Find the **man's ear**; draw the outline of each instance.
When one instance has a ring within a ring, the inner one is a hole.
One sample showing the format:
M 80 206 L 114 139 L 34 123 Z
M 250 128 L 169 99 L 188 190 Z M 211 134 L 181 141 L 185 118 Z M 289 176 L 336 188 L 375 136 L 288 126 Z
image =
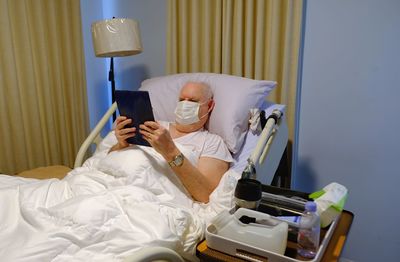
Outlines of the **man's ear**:
M 210 112 L 214 109 L 215 103 L 213 99 L 211 98 L 209 102 L 208 101 L 209 112 Z

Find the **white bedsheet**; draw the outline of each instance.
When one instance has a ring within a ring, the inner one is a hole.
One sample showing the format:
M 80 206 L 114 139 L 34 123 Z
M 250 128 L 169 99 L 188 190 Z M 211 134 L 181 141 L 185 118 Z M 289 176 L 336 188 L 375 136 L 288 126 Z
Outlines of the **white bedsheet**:
M 232 206 L 232 193 L 239 175 L 233 170 L 226 172 L 219 185 L 212 195 L 208 204 L 202 204 L 192 201 L 179 181 L 167 165 L 152 148 L 136 147 L 106 155 L 100 153 L 88 160 L 84 166 L 73 170 L 63 180 L 53 179 L 44 180 L 26 179 L 0 175 L 0 261 L 119 261 L 144 246 L 161 246 L 171 248 L 189 260 L 194 257 L 196 244 L 203 238 L 205 226 L 208 220 L 219 212 Z M 150 168 L 146 161 L 153 162 Z

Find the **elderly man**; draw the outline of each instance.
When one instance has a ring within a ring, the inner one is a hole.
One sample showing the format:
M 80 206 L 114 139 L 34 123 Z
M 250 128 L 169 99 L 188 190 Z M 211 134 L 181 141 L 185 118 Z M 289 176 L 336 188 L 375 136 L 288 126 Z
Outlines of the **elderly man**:
M 162 121 L 153 122 L 149 121 L 139 126 L 139 131 L 155 150 L 166 160 L 185 187 L 195 200 L 207 203 L 209 200 L 209 196 L 218 184 L 222 176 L 229 169 L 229 162 L 233 161 L 229 151 L 221 138 L 217 135 L 209 133 L 204 127 L 215 104 L 210 87 L 206 83 L 188 82 L 181 89 L 175 113 L 176 118 L 175 123 L 170 123 Z M 115 133 L 118 143 L 112 147 L 110 151 L 119 150 L 129 146 L 126 139 L 135 136 L 137 130 L 134 128 L 123 128 L 134 120 L 121 116 L 116 119 Z M 191 162 L 178 148 L 177 143 L 185 147 L 192 148 L 198 159 L 197 163 Z

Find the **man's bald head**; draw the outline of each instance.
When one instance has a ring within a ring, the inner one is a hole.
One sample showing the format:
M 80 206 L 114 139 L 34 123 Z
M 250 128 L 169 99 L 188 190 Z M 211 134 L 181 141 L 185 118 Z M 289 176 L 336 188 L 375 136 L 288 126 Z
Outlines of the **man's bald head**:
M 184 100 L 186 99 L 197 102 L 204 102 L 211 99 L 213 95 L 212 91 L 209 85 L 203 82 L 187 82 L 182 88 L 180 92 L 180 95 L 179 100 Z M 197 101 L 193 100 L 191 99 L 197 99 Z

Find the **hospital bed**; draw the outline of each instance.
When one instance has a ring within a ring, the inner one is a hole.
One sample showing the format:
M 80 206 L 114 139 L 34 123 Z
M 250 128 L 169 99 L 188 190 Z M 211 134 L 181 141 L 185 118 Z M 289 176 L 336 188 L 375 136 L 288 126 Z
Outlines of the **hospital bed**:
M 261 132 L 246 130 L 244 140 L 244 144 L 239 152 L 235 153 L 235 170 L 240 173 L 246 170 L 252 174 L 243 174 L 243 176 L 251 176 L 264 184 L 271 184 L 288 140 L 288 131 L 284 116 L 284 107 L 263 101 L 254 101 L 253 105 L 264 111 L 261 118 L 253 121 L 260 121 Z M 152 96 L 153 104 L 157 105 L 162 100 L 154 102 L 154 96 L 164 98 L 167 96 L 166 90 L 173 93 L 172 98 L 177 96 L 179 90 L 173 87 L 180 87 L 184 83 L 188 81 L 196 81 L 205 82 L 214 88 L 224 89 L 223 92 L 230 92 L 229 87 L 231 83 L 225 83 L 225 77 L 233 81 L 241 80 L 245 82 L 250 81 L 251 88 L 254 88 L 254 80 L 251 80 L 224 75 L 201 73 L 193 74 L 180 74 L 148 80 L 140 90 L 148 90 Z M 102 140 L 100 133 L 104 126 L 117 109 L 117 105 L 115 102 L 104 115 L 84 142 L 81 147 L 77 155 L 75 163 L 75 167 L 81 166 L 85 155 L 90 147 L 93 143 L 97 146 Z M 159 247 L 148 247 L 142 249 L 124 261 L 149 261 L 159 259 L 169 259 L 174 262 L 182 260 L 178 254 L 170 249 Z M 260 97 L 266 96 L 276 83 L 268 81 L 264 81 L 264 91 Z M 160 115 L 160 111 L 155 110 L 156 118 L 172 120 L 171 116 Z M 159 95 L 155 95 L 160 89 L 164 89 L 164 94 Z M 166 112 L 171 112 L 173 111 L 162 108 Z M 249 88 L 245 84 L 242 89 Z M 221 86 L 214 86 L 215 82 Z M 250 109 L 244 106 L 245 110 Z M 217 96 L 217 105 L 219 101 Z M 175 102 L 176 98 L 171 100 Z
M 235 161 L 229 169 L 237 174 L 236 180 L 242 176 L 250 176 L 259 180 L 264 184 L 271 184 L 288 140 L 288 131 L 284 115 L 284 106 L 268 102 L 266 98 L 269 93 L 277 84 L 272 81 L 260 81 L 228 75 L 207 73 L 186 73 L 152 78 L 144 81 L 139 89 L 149 91 L 155 118 L 170 121 L 174 120 L 173 114 L 179 91 L 181 86 L 188 81 L 205 82 L 211 86 L 216 104 L 209 121 L 208 126 L 209 131 L 220 135 L 224 140 L 233 154 Z M 74 170 L 85 166 L 85 161 L 92 144 L 96 144 L 96 152 L 104 148 L 105 139 L 101 136 L 101 131 L 110 120 L 110 118 L 117 109 L 115 102 L 104 115 L 89 135 L 80 148 L 74 164 Z M 126 257 L 124 261 L 149 261 L 161 259 L 172 261 L 184 261 L 181 255 L 169 247 L 145 247 Z M 225 208 L 231 208 L 232 202 L 231 200 Z M 264 111 L 260 117 L 260 111 Z

